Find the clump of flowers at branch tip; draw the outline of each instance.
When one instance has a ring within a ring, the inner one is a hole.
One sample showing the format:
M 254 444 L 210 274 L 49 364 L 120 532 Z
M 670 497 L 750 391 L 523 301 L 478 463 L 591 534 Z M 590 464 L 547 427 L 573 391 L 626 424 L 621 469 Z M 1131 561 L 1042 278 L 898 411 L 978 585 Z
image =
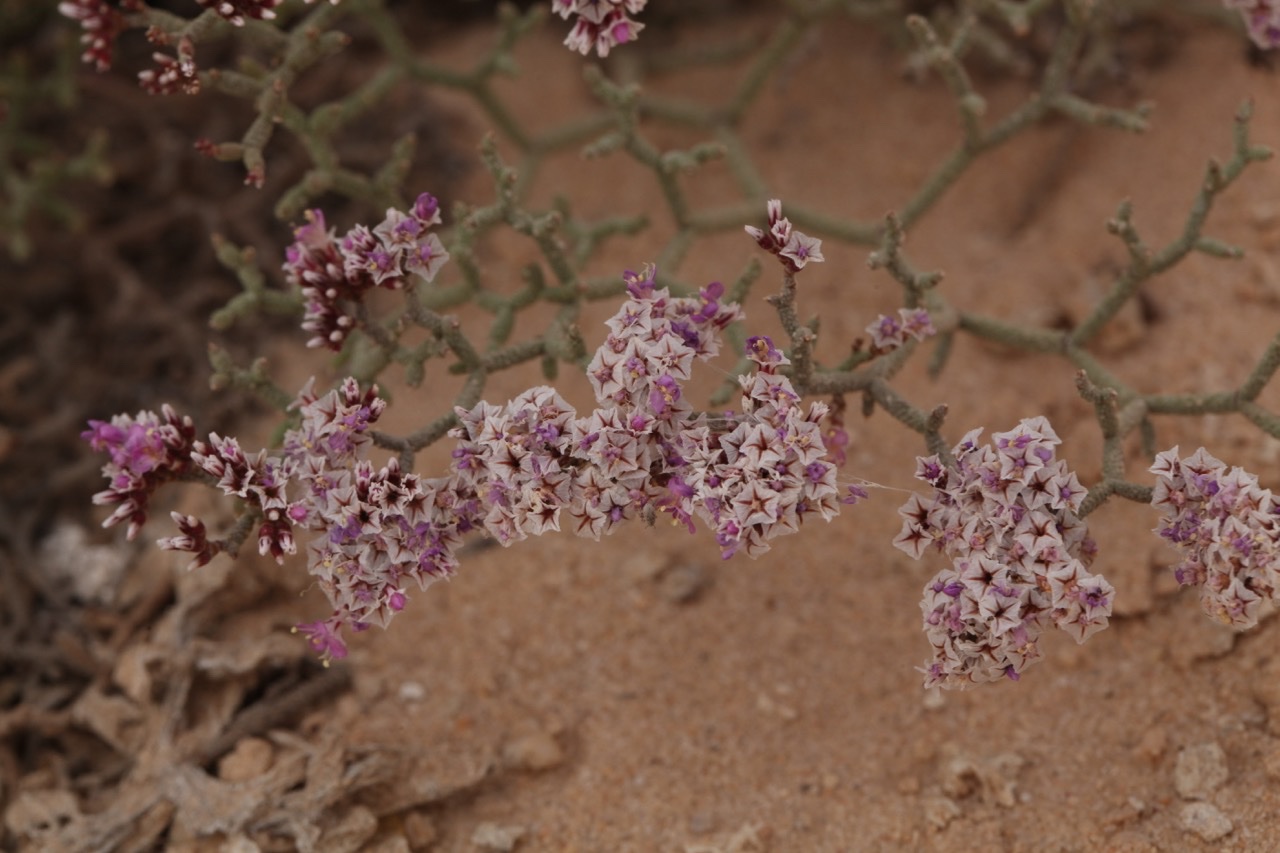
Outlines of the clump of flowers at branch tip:
M 765 552 L 774 536 L 795 532 L 812 513 L 828 519 L 836 514 L 841 498 L 819 424 L 828 409 L 819 402 L 805 408 L 787 378 L 776 372 L 788 360 L 766 337 L 751 338 L 746 353 L 757 365 L 756 373 L 739 379 L 743 392 L 742 412 L 715 419 L 694 411 L 681 392 L 694 359 L 711 359 L 719 351 L 719 332 L 742 314 L 736 304 L 722 303 L 723 285 L 712 282 L 695 297 L 675 297 L 655 284 L 655 267 L 624 275 L 629 299 L 607 324 L 611 331 L 588 366 L 588 375 L 601 406 L 581 417 L 550 388 L 534 388 L 502 409 L 484 403 L 469 411 L 459 411 L 457 471 L 471 477 L 469 487 L 487 507 L 482 524 L 503 544 L 559 527 L 565 515 L 576 534 L 598 538 L 626 518 L 663 513 L 692 532 L 697 517 L 713 529 L 725 559 L 741 550 L 753 557 Z M 851 503 L 866 494 L 855 487 L 843 499 Z
M 147 7 L 142 0 L 121 0 L 115 6 L 106 0 L 64 0 L 57 5 L 60 14 L 79 23 L 82 31 L 81 42 L 86 46 L 81 60 L 95 66 L 99 72 L 108 71 L 112 65 L 115 42 L 126 26 L 125 13 L 139 13 Z M 176 57 L 160 52 L 153 53 L 154 68 L 138 73 L 139 85 L 150 94 L 196 94 L 201 90 L 194 57 L 194 43 L 184 35 L 178 42 Z M 247 19 L 268 20 L 275 17 L 274 10 L 283 0 L 196 0 L 202 8 L 209 9 L 235 26 L 244 26 Z M 171 41 L 170 35 L 158 27 L 152 26 L 147 31 L 147 38 L 156 45 L 167 46 Z M 337 5 L 341 0 L 329 0 L 330 4 Z M 317 0 L 304 0 L 309 4 Z
M 389 208 L 383 221 L 372 229 L 358 224 L 339 240 L 332 229 L 327 229 L 322 210 L 311 210 L 306 213 L 307 222 L 294 231 L 295 242 L 287 249 L 284 270 L 289 283 L 300 288 L 306 303 L 302 328 L 314 334 L 307 346 L 339 350 L 356 324 L 353 307 L 373 288 L 401 289 L 414 286 L 419 278 L 430 283 L 450 256 L 436 234 L 429 229 L 441 222 L 438 200 L 429 193 L 422 193 L 407 212 Z
M 191 95 L 198 94 L 200 90 L 200 82 L 194 56 L 194 45 L 188 37 L 183 36 L 178 40 L 175 57 L 158 51 L 151 56 L 156 67 L 141 71 L 138 75 L 139 85 L 150 94 L 164 95 L 181 93 Z M 168 44 L 168 38 L 156 40 L 158 44 Z
M 612 48 L 635 40 L 644 25 L 628 17 L 640 13 L 647 4 L 647 0 L 552 0 L 552 10 L 566 20 L 576 15 L 576 20 L 564 43 L 569 48 L 586 56 L 593 48 L 599 57 L 606 57 Z
M 881 315 L 871 324 L 865 330 L 871 338 L 873 351 L 877 354 L 884 354 L 903 346 L 909 338 L 920 341 L 937 333 L 928 311 L 922 308 L 903 308 L 898 310 L 898 316 Z
M 139 412 L 136 416 L 116 415 L 109 422 L 90 420 L 88 429 L 80 435 L 95 451 L 108 453 L 109 459 L 101 471 L 109 483 L 109 488 L 94 495 L 93 502 L 99 505 L 115 505 L 116 509 L 103 523 L 104 528 L 128 521 L 127 537 L 132 540 L 146 521 L 149 498 L 160 485 L 184 477 L 192 467 L 191 453 L 194 447 L 195 429 L 190 417 L 180 417 L 166 404 L 159 415 L 150 411 Z
M 85 47 L 81 58 L 85 63 L 94 65 L 99 72 L 107 72 L 112 65 L 115 42 L 125 26 L 124 14 L 105 0 L 65 0 L 57 5 L 60 14 L 79 23 L 82 31 L 81 42 Z M 124 8 L 129 8 L 131 4 L 125 4 Z
M 793 229 L 791 222 L 782 215 L 781 200 L 774 199 L 767 202 L 768 227 L 764 229 L 752 226 L 744 226 L 745 230 L 763 249 L 777 256 L 787 271 L 794 274 L 811 262 L 817 263 L 824 261 L 821 249 L 821 241 Z
M 947 466 L 936 456 L 917 459 L 917 477 L 935 489 L 930 499 L 914 495 L 899 511 L 905 522 L 894 544 L 917 560 L 931 549 L 946 553 L 953 565 L 941 570 L 925 587 L 921 607 L 934 658 L 923 668 L 925 685 L 958 688 L 1005 678 L 1017 680 L 1025 669 L 1039 659 L 1038 638 L 1050 622 L 1081 642 L 1107 625 L 1115 591 L 1104 578 L 1087 571 L 1097 549 L 1077 513 L 1085 492 L 1076 476 L 1054 452 L 1060 441 L 1045 417 L 1025 419 L 1014 430 L 993 435 L 993 445 L 978 445 L 979 429 L 971 432 L 953 449 L 954 467 Z
M 1270 490 L 1261 488 L 1255 476 L 1238 467 L 1230 468 L 1201 448 L 1184 460 L 1176 447 L 1158 454 L 1150 471 L 1157 476 L 1151 503 L 1163 516 L 1155 532 L 1185 555 L 1173 571 L 1182 586 L 1200 586 L 1202 609 L 1217 621 L 1239 630 L 1255 625 L 1264 606 L 1274 605 L 1280 597 L 1280 508 Z
M 268 20 L 276 18 L 274 10 L 283 0 L 197 0 L 200 6 L 212 10 L 235 26 L 244 26 L 246 19 Z M 333 5 L 337 5 L 341 0 L 328 0 Z M 316 0 L 304 0 L 309 4 Z
M 1238 10 L 1243 18 L 1250 37 L 1258 47 L 1265 50 L 1280 47 L 1280 3 L 1275 0 L 1223 0 L 1225 6 Z

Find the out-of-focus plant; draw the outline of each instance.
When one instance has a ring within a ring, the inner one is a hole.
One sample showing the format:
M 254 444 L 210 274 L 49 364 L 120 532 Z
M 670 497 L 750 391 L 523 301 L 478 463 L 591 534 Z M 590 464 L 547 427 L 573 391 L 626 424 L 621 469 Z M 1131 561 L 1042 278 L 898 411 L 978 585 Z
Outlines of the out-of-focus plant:
M 91 129 L 77 151 L 59 150 L 66 141 L 52 130 L 46 119 L 55 114 L 72 115 L 78 98 L 75 52 L 70 49 L 70 37 L 61 45 L 26 45 L 25 40 L 53 10 L 45 6 L 8 0 L 0 5 L 0 230 L 8 255 L 21 262 L 33 251 L 29 230 L 34 220 L 43 218 L 58 228 L 76 229 L 82 220 L 75 206 L 67 197 L 67 188 L 83 181 L 106 183 L 113 176 L 106 151 L 107 136 L 104 129 Z

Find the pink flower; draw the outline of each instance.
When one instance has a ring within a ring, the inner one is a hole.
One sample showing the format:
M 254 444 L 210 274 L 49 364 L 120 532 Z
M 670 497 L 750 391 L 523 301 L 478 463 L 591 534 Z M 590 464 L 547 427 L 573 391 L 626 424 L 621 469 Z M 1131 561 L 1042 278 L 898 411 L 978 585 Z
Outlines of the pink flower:
M 789 220 L 782 216 L 781 204 L 780 200 L 774 199 L 767 202 L 768 229 L 763 229 L 753 226 L 744 226 L 745 231 L 765 250 L 779 257 L 785 269 L 791 273 L 797 272 L 810 262 L 816 263 L 824 261 L 821 249 L 821 241 L 793 229 Z
M 566 20 L 576 14 L 578 17 L 564 43 L 570 49 L 585 55 L 594 49 L 599 57 L 606 57 L 612 48 L 634 40 L 645 26 L 628 16 L 638 14 L 645 6 L 648 0 L 553 0 L 552 10 Z

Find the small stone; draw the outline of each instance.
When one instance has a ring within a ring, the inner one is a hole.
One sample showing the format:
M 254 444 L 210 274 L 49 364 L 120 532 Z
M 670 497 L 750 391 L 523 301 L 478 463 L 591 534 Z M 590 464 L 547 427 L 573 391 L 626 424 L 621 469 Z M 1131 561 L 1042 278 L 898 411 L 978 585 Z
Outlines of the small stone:
M 248 737 L 240 740 L 233 749 L 219 760 L 217 766 L 218 779 L 228 782 L 241 782 L 258 777 L 270 768 L 274 759 L 274 747 L 269 741 L 256 737 Z
M 1198 836 L 1206 842 L 1217 841 L 1231 833 L 1234 827 L 1229 818 L 1213 805 L 1205 802 L 1194 802 L 1183 805 L 1180 814 L 1180 820 L 1184 829 Z
M 1158 727 L 1153 727 L 1144 732 L 1134 750 L 1136 756 L 1152 764 L 1158 763 L 1163 757 L 1168 747 L 1168 735 L 1165 729 Z
M 504 853 L 515 850 L 517 845 L 525 833 L 525 828 L 518 826 L 501 826 L 492 822 L 484 822 L 477 826 L 471 837 L 472 844 L 480 850 Z
M 941 786 L 944 792 L 950 797 L 956 799 L 963 799 L 973 794 L 980 788 L 980 774 L 975 764 L 967 758 L 962 756 L 955 756 L 945 761 L 939 772 Z
M 83 819 L 76 797 L 68 790 L 21 791 L 8 805 L 4 813 L 4 826 L 12 836 L 35 842 L 37 846 L 31 849 L 48 849 L 56 843 L 61 831 L 79 824 Z
M 710 574 L 703 564 L 696 562 L 682 562 L 672 566 L 661 574 L 658 581 L 658 592 L 668 601 L 678 604 L 685 604 L 696 600 L 710 584 Z
M 1207 742 L 1184 748 L 1179 752 L 1174 769 L 1175 788 L 1181 797 L 1188 800 L 1205 799 L 1216 789 L 1226 782 L 1229 774 L 1225 752 L 1216 742 Z
M 219 853 L 262 853 L 261 848 L 257 843 L 243 833 L 236 833 L 221 843 Z
M 562 749 L 554 737 L 544 731 L 519 737 L 507 743 L 503 750 L 504 762 L 509 768 L 537 772 L 551 769 L 563 763 L 565 757 Z
M 403 818 L 402 827 L 411 850 L 420 851 L 428 849 L 438 838 L 438 832 L 434 824 L 429 816 L 420 811 L 411 811 Z
M 759 693 L 757 699 L 757 709 L 766 714 L 775 715 L 787 722 L 792 722 L 798 719 L 799 714 L 797 710 L 791 706 L 775 700 L 766 693 Z
M 936 795 L 924 798 L 923 803 L 924 819 L 932 827 L 938 830 L 945 829 L 950 822 L 961 815 L 960 806 L 953 800 L 944 796 Z
M 420 683 L 412 681 L 406 681 L 401 684 L 398 691 L 399 697 L 402 701 L 409 702 L 419 702 L 426 698 L 426 690 Z

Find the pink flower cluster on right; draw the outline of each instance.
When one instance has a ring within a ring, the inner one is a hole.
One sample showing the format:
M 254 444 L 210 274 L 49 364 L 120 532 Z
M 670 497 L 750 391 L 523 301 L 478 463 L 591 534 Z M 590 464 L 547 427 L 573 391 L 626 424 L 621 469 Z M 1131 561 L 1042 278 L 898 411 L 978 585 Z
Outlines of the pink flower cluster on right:
M 579 16 L 563 44 L 585 56 L 594 48 L 598 56 L 605 58 L 613 47 L 635 40 L 644 25 L 628 17 L 640 13 L 647 4 L 647 0 L 552 0 L 552 10 L 566 20 L 575 15 Z
M 1200 587 L 1202 608 L 1215 620 L 1240 630 L 1256 624 L 1265 599 L 1275 604 L 1280 597 L 1280 507 L 1270 490 L 1261 488 L 1255 476 L 1238 467 L 1230 468 L 1201 448 L 1184 460 L 1177 447 L 1158 454 L 1151 470 L 1157 477 L 1151 504 L 1164 513 L 1156 532 L 1185 555 L 1174 571 L 1180 585 Z
M 1225 6 L 1239 11 L 1244 20 L 1251 39 L 1260 48 L 1265 50 L 1280 47 L 1280 3 L 1275 0 L 1223 0 Z
M 1115 591 L 1104 578 L 1087 571 L 1096 549 L 1083 520 L 1076 515 L 1085 492 L 1076 475 L 1054 456 L 1060 440 L 1045 417 L 1024 419 L 1013 431 L 993 434 L 993 446 L 976 444 L 980 429 L 970 432 L 954 449 L 955 467 L 947 467 L 935 456 L 918 459 L 917 478 L 933 486 L 934 495 L 926 500 L 915 494 L 900 510 L 905 525 L 893 544 L 918 560 L 931 546 L 951 557 L 952 565 L 940 571 L 925 587 L 922 605 L 925 629 L 935 654 L 924 670 L 926 687 L 962 688 L 1007 677 L 1016 681 L 1024 669 L 1039 660 L 1038 638 L 1050 621 L 1080 642 L 1107 626 Z

